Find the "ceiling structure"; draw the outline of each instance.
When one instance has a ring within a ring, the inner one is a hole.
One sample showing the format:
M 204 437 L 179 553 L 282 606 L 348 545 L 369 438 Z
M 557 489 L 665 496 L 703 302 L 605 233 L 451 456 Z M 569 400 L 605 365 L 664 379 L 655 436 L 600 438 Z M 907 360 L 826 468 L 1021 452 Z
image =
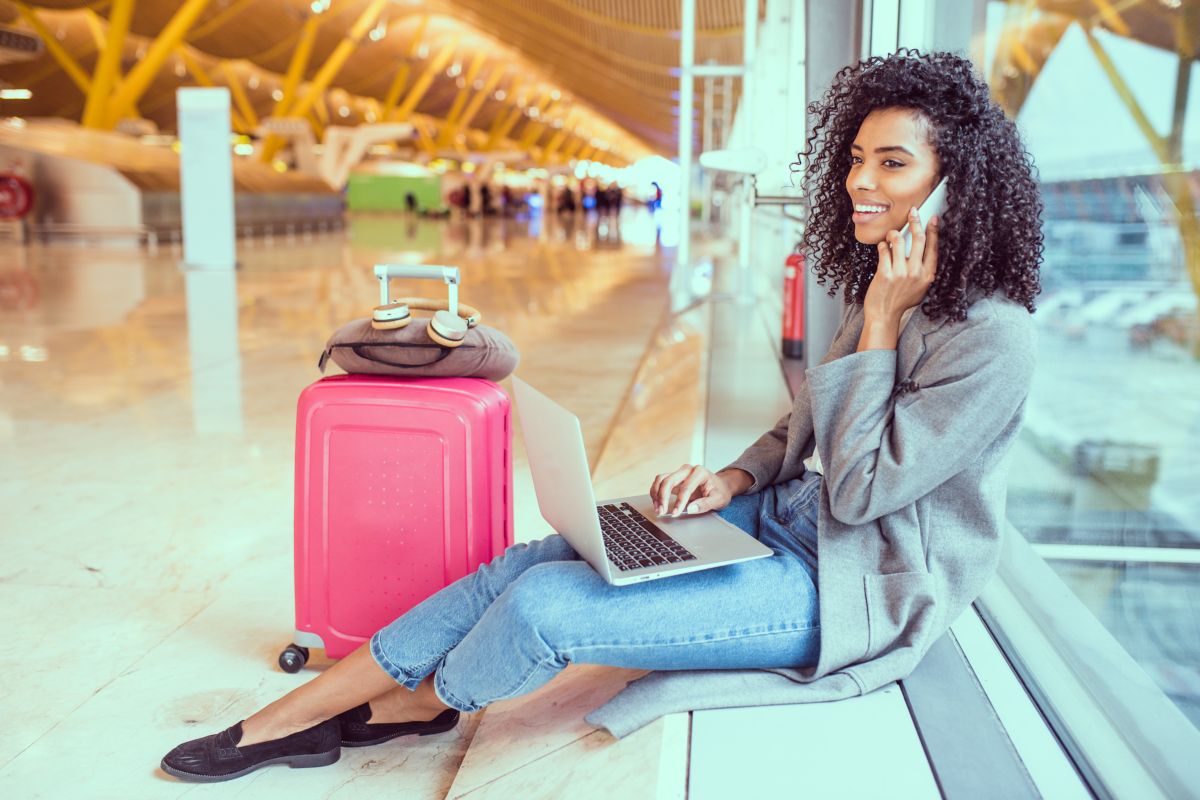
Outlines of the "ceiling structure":
M 678 139 L 679 0 L 0 0 L 0 23 L 38 32 L 48 45 L 40 59 L 0 65 L 0 86 L 30 89 L 30 100 L 0 100 L 0 115 L 61 116 L 100 129 L 114 129 L 123 117 L 144 118 L 167 132 L 175 127 L 174 90 L 187 85 L 228 85 L 234 98 L 234 127 L 249 134 L 268 116 L 306 120 L 319 136 L 327 125 L 393 120 L 413 122 L 428 154 L 517 148 L 543 165 L 584 158 L 620 165 L 652 153 L 674 156 Z M 999 57 L 991 75 L 992 89 L 1010 112 L 1017 108 L 1066 27 L 1074 22 L 1196 55 L 1200 18 L 1193 0 L 1022 0 L 1010 3 Z M 696 63 L 736 64 L 741 61 L 743 0 L 697 0 Z M 739 80 L 714 80 L 736 102 Z
M 1099 58 L 1106 59 L 1094 36 L 1098 30 L 1138 41 L 1159 49 L 1174 52 L 1188 65 L 1200 57 L 1200 2 L 1193 0 L 1008 0 L 1001 25 L 997 55 L 990 69 L 989 81 L 993 94 L 1009 114 L 1016 115 L 1040 73 L 1064 34 L 1072 25 L 1079 25 L 1088 37 Z
M 39 59 L 0 66 L 0 79 L 10 86 L 31 89 L 31 100 L 0 102 L 0 115 L 60 116 L 110 130 L 126 117 L 149 119 L 161 130 L 175 129 L 174 89 L 190 85 L 229 85 L 234 99 L 234 125 L 248 133 L 269 115 L 306 119 L 319 134 L 326 125 L 392 120 L 414 122 L 427 151 L 517 148 L 532 151 L 542 164 L 583 157 L 620 165 L 652 153 L 674 155 L 678 138 L 679 0 L 24 0 L 0 0 L 0 23 L 39 32 L 50 47 Z M 696 63 L 736 64 L 741 61 L 743 0 L 697 0 Z M 739 83 L 731 80 L 733 100 Z

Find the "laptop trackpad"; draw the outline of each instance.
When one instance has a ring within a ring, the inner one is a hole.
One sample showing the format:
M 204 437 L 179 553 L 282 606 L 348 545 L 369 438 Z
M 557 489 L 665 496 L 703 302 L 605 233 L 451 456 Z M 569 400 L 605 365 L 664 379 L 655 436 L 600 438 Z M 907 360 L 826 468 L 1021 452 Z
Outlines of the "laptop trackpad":
M 746 532 L 712 512 L 675 517 L 658 517 L 647 495 L 639 498 L 628 498 L 624 500 L 679 543 L 704 560 L 719 560 L 745 558 L 757 555 L 770 555 L 773 551 Z

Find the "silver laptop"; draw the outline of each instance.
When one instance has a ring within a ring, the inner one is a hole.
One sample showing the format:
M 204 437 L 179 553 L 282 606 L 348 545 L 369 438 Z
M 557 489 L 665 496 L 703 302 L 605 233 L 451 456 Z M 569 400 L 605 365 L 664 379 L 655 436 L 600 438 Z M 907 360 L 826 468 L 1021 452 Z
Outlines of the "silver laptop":
M 624 585 L 769 556 L 774 552 L 742 530 L 713 513 L 677 517 L 658 517 L 648 494 L 597 503 L 594 496 L 580 423 L 573 414 L 513 375 L 512 381 L 541 516 L 611 585 Z

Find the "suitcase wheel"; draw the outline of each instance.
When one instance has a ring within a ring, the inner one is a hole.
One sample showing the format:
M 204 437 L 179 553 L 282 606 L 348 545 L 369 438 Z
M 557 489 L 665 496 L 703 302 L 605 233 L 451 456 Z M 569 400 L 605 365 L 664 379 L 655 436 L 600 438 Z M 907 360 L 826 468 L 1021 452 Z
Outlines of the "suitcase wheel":
M 297 673 L 304 667 L 309 658 L 309 652 L 308 648 L 299 646 L 294 644 L 291 644 L 282 651 L 278 659 L 279 666 L 286 672 L 291 673 Z

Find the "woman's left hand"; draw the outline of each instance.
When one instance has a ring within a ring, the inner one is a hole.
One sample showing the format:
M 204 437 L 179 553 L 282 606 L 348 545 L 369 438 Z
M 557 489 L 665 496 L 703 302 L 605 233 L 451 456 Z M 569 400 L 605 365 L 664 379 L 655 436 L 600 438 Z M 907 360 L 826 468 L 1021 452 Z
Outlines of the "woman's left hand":
M 939 219 L 935 216 L 930 220 L 928 231 L 922 226 L 915 209 L 910 210 L 909 225 L 912 232 L 912 251 L 906 258 L 904 237 L 897 231 L 889 231 L 884 240 L 878 245 L 879 257 L 877 268 L 864 300 L 864 315 L 875 319 L 898 319 L 906 310 L 921 303 L 936 274 Z

